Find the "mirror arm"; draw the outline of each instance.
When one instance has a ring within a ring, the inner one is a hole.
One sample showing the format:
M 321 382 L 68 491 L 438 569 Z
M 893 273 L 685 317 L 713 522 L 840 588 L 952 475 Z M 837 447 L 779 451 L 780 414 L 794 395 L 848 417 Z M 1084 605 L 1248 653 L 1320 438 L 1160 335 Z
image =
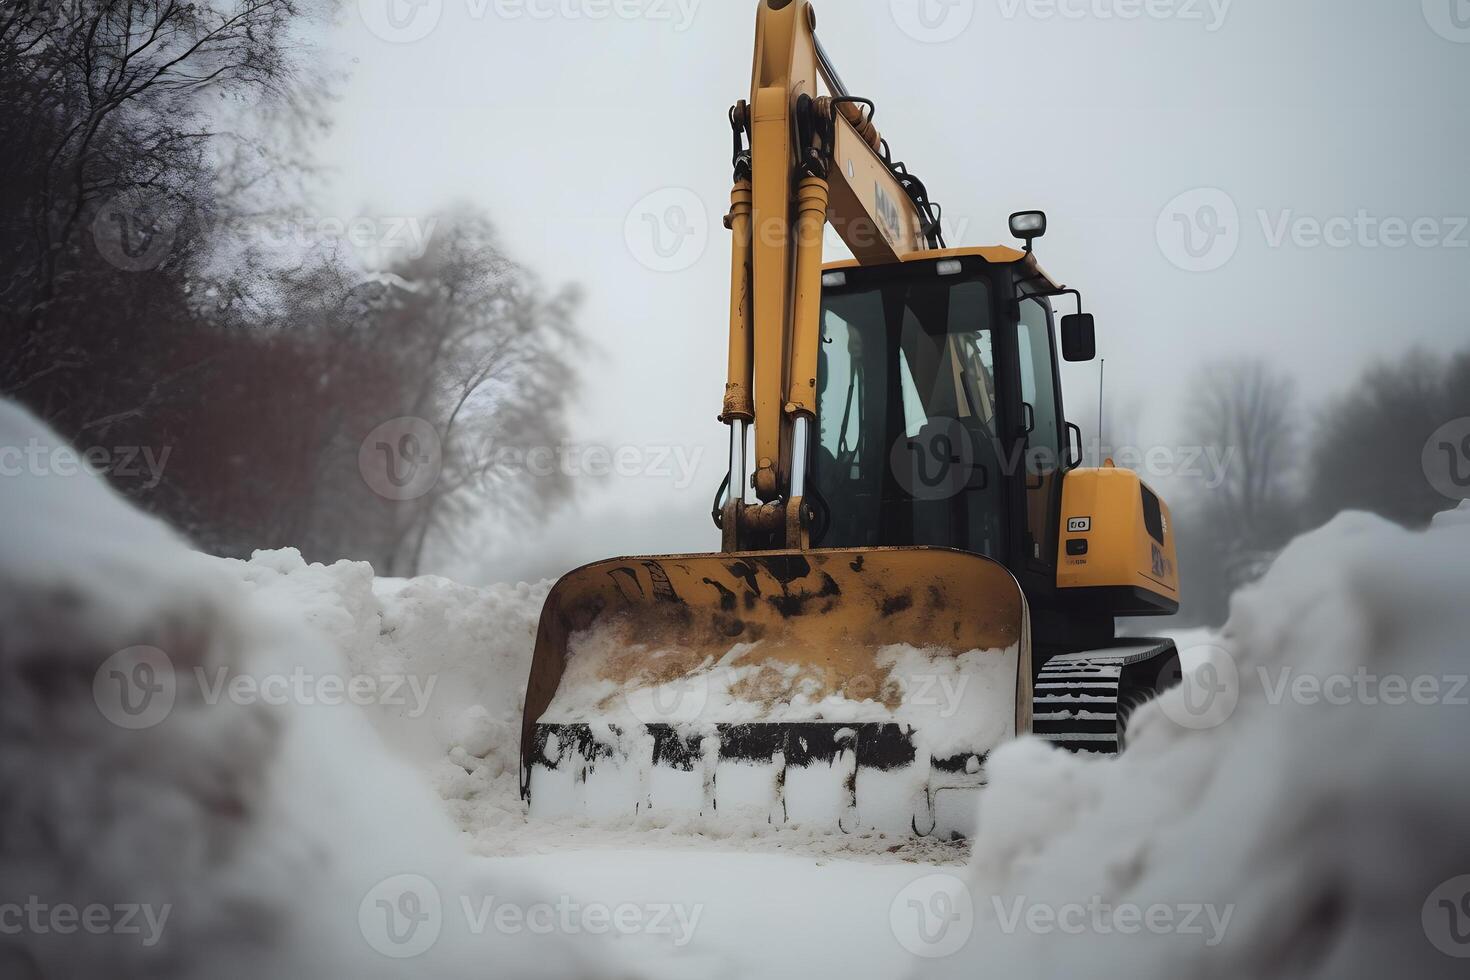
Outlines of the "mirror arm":
M 1083 310 L 1082 298 L 1079 290 L 1064 286 L 1060 286 L 1054 289 L 1042 289 L 1027 293 L 1022 292 L 1023 287 L 1038 281 L 1045 282 L 1045 278 L 1038 275 L 1022 280 L 1018 280 L 1015 285 L 1015 295 L 1011 301 L 1018 305 L 1023 301 L 1037 296 L 1054 297 L 1069 295 L 1075 299 L 1077 306 L 1077 311 L 1079 315 Z

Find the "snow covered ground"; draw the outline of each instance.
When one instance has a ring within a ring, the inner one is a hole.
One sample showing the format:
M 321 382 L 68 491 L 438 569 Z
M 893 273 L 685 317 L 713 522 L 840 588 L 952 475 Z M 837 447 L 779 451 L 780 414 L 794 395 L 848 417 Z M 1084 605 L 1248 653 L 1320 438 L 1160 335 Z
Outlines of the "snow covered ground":
M 0 479 L 0 976 L 1112 976 L 1461 976 L 1470 948 L 1469 740 L 1470 504 L 1418 534 L 1363 515 L 1344 515 L 1286 549 L 1264 580 L 1237 596 L 1223 634 L 1188 638 L 1186 684 L 1136 713 L 1129 754 L 1118 760 L 1078 759 L 1026 738 L 993 754 L 976 846 L 800 834 L 696 833 L 693 826 L 599 828 L 527 820 L 515 788 L 519 703 L 544 584 L 470 589 L 442 579 L 376 580 L 365 564 L 308 565 L 288 550 L 237 563 L 204 557 L 85 475 Z M 54 438 L 17 410 L 0 405 L 0 446 Z

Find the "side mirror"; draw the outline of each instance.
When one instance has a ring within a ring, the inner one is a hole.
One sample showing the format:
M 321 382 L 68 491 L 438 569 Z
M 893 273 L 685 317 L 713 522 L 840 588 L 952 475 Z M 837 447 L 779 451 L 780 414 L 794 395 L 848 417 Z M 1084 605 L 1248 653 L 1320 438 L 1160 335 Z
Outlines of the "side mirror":
M 1083 362 L 1093 360 L 1096 356 L 1096 342 L 1094 316 L 1088 313 L 1063 315 L 1060 328 L 1063 357 L 1067 362 Z

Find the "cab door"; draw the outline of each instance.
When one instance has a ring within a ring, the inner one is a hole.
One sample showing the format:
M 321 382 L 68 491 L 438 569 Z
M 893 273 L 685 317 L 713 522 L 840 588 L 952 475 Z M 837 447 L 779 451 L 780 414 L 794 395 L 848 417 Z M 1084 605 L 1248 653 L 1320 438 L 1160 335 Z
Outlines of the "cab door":
M 1055 583 L 1059 499 L 1064 467 L 1064 430 L 1050 305 L 1044 297 L 1032 296 L 1020 301 L 1017 335 L 1018 378 L 1021 402 L 1022 453 L 1018 468 L 1024 483 L 1025 518 L 1020 558 L 1027 569 L 1041 578 L 1049 586 Z

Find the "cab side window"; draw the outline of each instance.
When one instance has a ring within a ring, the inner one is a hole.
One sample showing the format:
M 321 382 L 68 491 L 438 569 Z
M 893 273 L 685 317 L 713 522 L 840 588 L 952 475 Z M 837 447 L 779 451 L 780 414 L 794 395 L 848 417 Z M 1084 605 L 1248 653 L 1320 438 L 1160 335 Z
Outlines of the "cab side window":
M 1039 298 L 1021 301 L 1018 341 L 1022 398 L 1029 408 L 1026 413 L 1033 426 L 1027 438 L 1025 465 L 1029 559 L 1047 566 L 1054 564 L 1057 532 L 1053 518 L 1053 500 L 1060 487 L 1062 452 L 1061 428 L 1058 417 L 1050 309 Z

